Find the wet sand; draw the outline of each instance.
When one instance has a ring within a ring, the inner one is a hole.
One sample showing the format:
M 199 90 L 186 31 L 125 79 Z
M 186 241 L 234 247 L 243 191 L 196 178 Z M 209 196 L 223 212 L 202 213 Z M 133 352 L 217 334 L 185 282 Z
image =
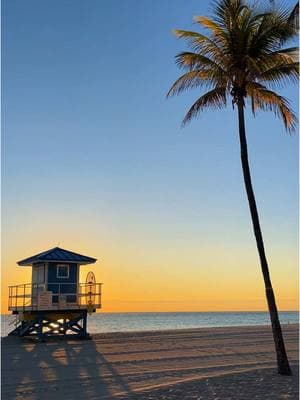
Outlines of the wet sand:
M 53 340 L 46 343 L 38 343 L 13 337 L 7 337 L 2 340 L 2 400 L 50 400 L 149 399 L 188 399 L 209 400 L 298 399 L 298 325 L 286 325 L 282 327 L 293 372 L 293 377 L 279 376 L 276 371 L 276 363 L 271 328 L 267 326 L 208 328 L 167 331 L 96 334 L 90 341 L 68 340 Z

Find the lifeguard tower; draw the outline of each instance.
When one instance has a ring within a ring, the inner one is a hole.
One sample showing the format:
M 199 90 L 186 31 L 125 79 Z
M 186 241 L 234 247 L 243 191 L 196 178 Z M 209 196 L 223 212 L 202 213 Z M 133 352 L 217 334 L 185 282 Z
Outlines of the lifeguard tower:
M 52 336 L 76 336 L 80 338 L 87 338 L 87 314 L 95 312 L 101 307 L 101 283 L 96 283 L 94 272 L 88 272 L 85 284 L 79 282 L 80 266 L 95 263 L 96 259 L 56 247 L 49 250 L 22 260 L 17 263 L 21 267 L 32 267 L 32 279 L 31 283 L 9 286 L 9 298 L 8 309 L 16 316 L 15 329 L 9 334 L 21 336 L 36 336 L 40 341 Z

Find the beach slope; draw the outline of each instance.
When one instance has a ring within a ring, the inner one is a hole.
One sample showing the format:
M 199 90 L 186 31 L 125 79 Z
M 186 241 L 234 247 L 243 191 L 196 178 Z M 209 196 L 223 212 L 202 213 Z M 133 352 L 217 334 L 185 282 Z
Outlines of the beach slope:
M 277 376 L 273 340 L 270 326 L 262 326 L 190 329 L 186 330 L 96 334 L 91 341 L 60 340 L 38 343 L 13 337 L 7 337 L 2 340 L 2 400 L 59 400 L 138 399 L 197 399 L 202 400 L 233 399 L 237 400 L 270 399 L 298 399 L 298 325 L 284 325 L 283 330 L 288 354 L 293 370 L 293 377 Z

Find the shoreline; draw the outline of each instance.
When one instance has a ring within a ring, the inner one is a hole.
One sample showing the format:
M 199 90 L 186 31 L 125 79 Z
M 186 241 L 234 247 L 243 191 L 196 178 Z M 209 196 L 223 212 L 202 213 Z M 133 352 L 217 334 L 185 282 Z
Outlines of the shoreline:
M 134 336 L 147 336 L 147 334 L 153 335 L 158 334 L 158 335 L 167 333 L 168 334 L 184 332 L 188 333 L 191 332 L 205 331 L 208 330 L 224 330 L 229 329 L 227 330 L 231 331 L 235 329 L 239 330 L 239 328 L 270 328 L 271 331 L 271 324 L 242 325 L 214 326 L 215 327 L 208 326 L 189 328 L 164 329 L 150 330 L 138 330 L 118 331 L 102 332 L 98 332 L 90 333 L 90 337 L 97 339 L 98 335 L 99 337 L 103 336 L 107 337 L 111 335 L 113 339 L 114 334 L 117 337 L 133 335 Z M 282 322 L 281 326 L 284 330 L 284 327 L 300 327 L 300 323 L 283 324 Z
M 115 331 L 91 332 L 93 333 L 88 332 L 91 339 L 97 339 L 98 335 L 99 338 L 104 337 L 114 336 L 118 337 L 125 336 L 147 336 L 147 334 L 156 335 L 154 334 L 175 333 L 185 332 L 187 333 L 195 331 L 210 330 L 216 330 L 220 329 L 225 330 L 227 329 L 231 330 L 235 328 L 247 328 L 251 327 L 258 328 L 271 328 L 271 324 L 260 324 L 252 325 L 243 325 L 213 326 L 215 327 L 208 326 L 189 328 L 162 329 L 146 330 L 131 330 Z M 282 328 L 291 326 L 299 326 L 300 330 L 300 323 L 292 323 L 290 324 L 281 324 Z M 53 342 L 57 340 L 64 340 L 64 337 L 54 337 L 47 339 Z M 12 338 L 7 334 L 3 337 L 1 332 L 0 340 L 2 341 L 7 338 Z M 70 341 L 78 341 L 78 339 L 69 336 L 67 340 Z M 24 341 L 33 340 L 30 338 L 24 338 Z
M 263 314 L 265 318 L 243 318 L 243 313 L 230 312 L 226 313 L 222 312 L 215 312 L 214 314 L 221 314 L 222 318 L 214 318 L 211 323 L 207 317 L 201 318 L 201 315 L 212 314 L 204 312 L 194 313 L 189 313 L 181 312 L 177 313 L 157 313 L 153 312 L 145 313 L 133 313 L 128 313 L 97 313 L 88 318 L 88 330 L 91 335 L 106 333 L 139 332 L 148 332 L 190 329 L 206 329 L 240 327 L 263 326 L 271 326 L 268 313 L 264 312 L 245 312 L 245 315 L 254 314 L 258 315 Z M 6 337 L 11 330 L 13 325 L 14 315 L 2 315 L 1 320 L 1 338 Z M 291 312 L 290 318 L 286 315 L 280 317 L 281 325 L 290 325 L 299 324 L 299 314 L 296 312 Z M 190 314 L 200 314 L 199 318 L 185 318 Z M 230 318 L 237 313 L 238 318 Z M 167 314 L 165 319 L 164 314 Z M 227 319 L 226 315 L 230 316 Z
M 205 400 L 228 399 L 296 399 L 298 395 L 298 376 L 297 372 L 299 356 L 298 342 L 299 324 L 287 324 L 282 326 L 288 354 L 293 371 L 293 377 L 279 376 L 276 372 L 276 361 L 271 326 L 260 325 L 254 326 L 183 329 L 156 331 L 113 332 L 92 334 L 92 340 L 51 340 L 45 343 L 39 343 L 14 337 L 2 338 L 2 394 L 5 400 L 21 399 L 26 400 L 53 400 L 77 400 L 120 399 L 124 400 L 139 399 L 171 399 L 201 399 Z

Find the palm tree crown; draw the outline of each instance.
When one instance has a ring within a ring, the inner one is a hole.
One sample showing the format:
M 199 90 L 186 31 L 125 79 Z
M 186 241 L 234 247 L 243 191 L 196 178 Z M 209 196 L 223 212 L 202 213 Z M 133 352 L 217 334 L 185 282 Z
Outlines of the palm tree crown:
M 196 100 L 184 117 L 183 124 L 187 123 L 200 112 L 206 108 L 223 108 L 230 97 L 234 106 L 239 96 L 251 103 L 253 114 L 258 109 L 265 111 L 272 111 L 283 120 L 286 130 L 293 131 L 296 127 L 297 119 L 291 108 L 287 99 L 279 95 L 273 90 L 275 86 L 279 86 L 298 79 L 297 47 L 284 47 L 298 34 L 294 24 L 290 23 L 291 10 L 283 8 L 279 9 L 270 8 L 265 10 L 259 10 L 255 7 L 247 4 L 242 0 L 222 0 L 215 3 L 213 17 L 209 18 L 202 16 L 195 17 L 195 21 L 208 30 L 207 36 L 197 32 L 182 30 L 173 30 L 177 37 L 186 39 L 192 51 L 179 53 L 176 57 L 177 65 L 187 71 L 171 86 L 168 96 L 180 93 L 191 88 L 206 88 L 206 93 Z

